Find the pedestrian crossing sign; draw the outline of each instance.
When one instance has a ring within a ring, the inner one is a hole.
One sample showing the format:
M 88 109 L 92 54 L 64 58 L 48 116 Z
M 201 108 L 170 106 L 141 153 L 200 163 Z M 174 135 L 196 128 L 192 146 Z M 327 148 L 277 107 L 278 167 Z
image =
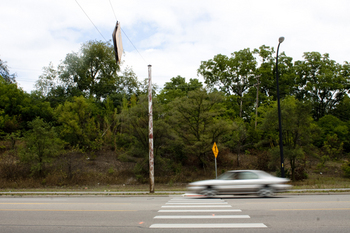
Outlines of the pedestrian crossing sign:
M 214 155 L 216 159 L 219 152 L 218 148 L 216 144 L 216 142 L 214 142 L 214 144 L 212 148 L 212 150 L 214 154 Z

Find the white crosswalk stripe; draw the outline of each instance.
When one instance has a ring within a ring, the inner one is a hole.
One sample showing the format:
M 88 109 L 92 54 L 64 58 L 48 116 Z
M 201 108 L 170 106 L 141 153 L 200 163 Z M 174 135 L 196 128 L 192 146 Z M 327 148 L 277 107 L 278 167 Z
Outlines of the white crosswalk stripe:
M 160 210 L 157 212 L 165 212 L 169 213 L 174 212 L 172 213 L 177 212 L 177 213 L 186 212 L 198 212 L 196 213 L 203 212 L 209 212 L 213 213 L 220 212 L 241 212 L 241 210 L 237 209 L 229 209 L 213 210 L 200 210 L 196 209 L 198 210 Z
M 194 205 L 198 205 L 202 204 L 209 205 L 222 205 L 227 204 L 227 202 L 217 203 L 212 202 L 208 203 L 204 202 L 187 202 L 189 203 L 183 202 L 176 203 L 170 202 L 169 202 L 165 204 L 176 205 L 190 205 L 188 204 Z
M 214 215 L 192 215 L 174 216 L 155 216 L 154 219 L 225 219 L 242 218 L 250 218 L 250 216 L 248 215 L 216 215 L 212 214 Z
M 240 219 L 250 219 L 250 215 L 234 215 L 231 213 L 238 212 L 243 212 L 239 209 L 230 209 L 233 207 L 225 201 L 221 199 L 204 199 L 182 198 L 175 198 L 168 201 L 165 205 L 160 208 L 163 208 L 157 212 L 160 213 L 172 213 L 176 214 L 179 213 L 181 214 L 175 215 L 158 215 L 153 218 L 160 221 L 171 220 L 180 220 L 185 221 L 193 219 L 194 220 L 202 220 L 207 222 L 203 223 L 160 223 L 152 224 L 149 228 L 170 228 L 177 229 L 194 228 L 255 228 L 266 228 L 267 226 L 262 223 L 222 223 L 225 219 L 229 220 Z M 222 218 L 221 223 L 211 223 L 213 221 L 217 221 Z M 182 215 L 181 213 L 188 213 L 186 215 Z M 198 213 L 208 213 L 206 214 L 200 214 Z
M 169 202 L 205 202 L 209 200 L 207 199 L 171 199 L 173 200 L 169 200 Z M 226 202 L 225 200 L 219 199 L 210 199 L 211 202 Z
M 162 206 L 162 208 L 211 208 L 215 207 L 216 208 L 228 208 L 233 206 L 229 205 L 182 205 L 180 206 Z
M 262 223 L 222 223 L 218 224 L 154 224 L 149 227 L 151 228 L 264 228 L 268 227 L 264 224 Z

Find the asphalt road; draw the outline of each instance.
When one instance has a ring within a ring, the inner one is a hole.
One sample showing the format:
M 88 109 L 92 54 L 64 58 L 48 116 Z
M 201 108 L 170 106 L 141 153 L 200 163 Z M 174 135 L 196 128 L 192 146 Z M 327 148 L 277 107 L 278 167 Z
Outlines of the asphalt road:
M 318 232 L 350 232 L 350 195 L 344 195 L 288 195 L 271 198 L 261 198 L 245 196 L 239 197 L 226 196 L 219 198 L 185 197 L 181 195 L 163 196 L 134 196 L 120 197 L 116 196 L 96 197 L 13 197 L 0 197 L 0 233 L 15 232 L 46 232 L 131 232 L 245 232 Z

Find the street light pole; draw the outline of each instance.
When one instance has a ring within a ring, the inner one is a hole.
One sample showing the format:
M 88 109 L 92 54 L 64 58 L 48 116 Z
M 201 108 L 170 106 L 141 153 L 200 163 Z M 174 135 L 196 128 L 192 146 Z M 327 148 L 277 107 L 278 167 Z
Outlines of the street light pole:
M 280 37 L 279 39 L 279 43 L 277 48 L 276 59 L 276 74 L 277 92 L 278 110 L 279 129 L 279 142 L 280 150 L 281 168 L 281 177 L 285 178 L 284 165 L 283 148 L 282 131 L 281 112 L 280 102 L 279 83 L 278 63 L 278 56 L 280 44 L 284 41 L 284 37 Z

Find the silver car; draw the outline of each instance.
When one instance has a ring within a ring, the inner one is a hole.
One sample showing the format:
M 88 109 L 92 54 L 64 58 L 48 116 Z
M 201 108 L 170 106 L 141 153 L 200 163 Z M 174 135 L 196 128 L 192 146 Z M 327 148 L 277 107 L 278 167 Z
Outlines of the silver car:
M 190 183 L 187 188 L 191 192 L 207 196 L 213 196 L 223 194 L 256 194 L 262 197 L 269 197 L 274 195 L 274 193 L 286 191 L 290 189 L 291 185 L 287 184 L 290 180 L 286 178 L 281 178 L 273 176 L 263 171 L 255 170 L 233 170 L 222 174 L 217 179 L 209 180 L 198 181 Z

